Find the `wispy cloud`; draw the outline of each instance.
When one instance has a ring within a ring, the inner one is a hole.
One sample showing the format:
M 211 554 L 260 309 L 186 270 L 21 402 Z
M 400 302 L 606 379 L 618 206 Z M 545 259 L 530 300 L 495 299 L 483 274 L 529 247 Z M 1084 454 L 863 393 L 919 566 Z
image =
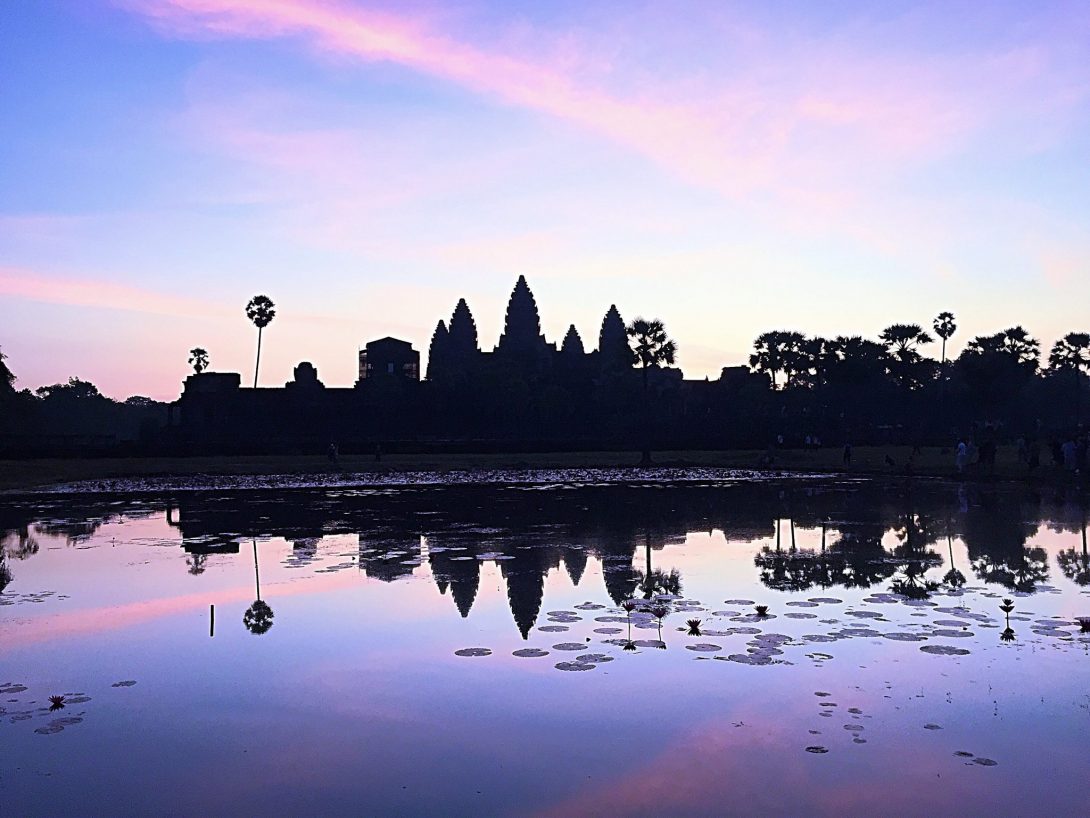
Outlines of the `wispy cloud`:
M 506 104 L 544 113 L 593 131 L 648 158 L 688 180 L 736 196 L 791 178 L 796 185 L 830 180 L 849 166 L 873 174 L 867 163 L 928 159 L 960 148 L 972 134 L 995 120 L 1013 121 L 1027 96 L 1011 91 L 1030 91 L 1031 105 L 1072 106 L 1088 92 L 1085 83 L 1072 84 L 1042 48 L 1019 48 L 964 54 L 885 53 L 882 48 L 866 48 L 866 31 L 850 39 L 781 34 L 752 55 L 738 42 L 723 42 L 721 48 L 736 59 L 727 63 L 709 50 L 686 63 L 700 79 L 673 80 L 669 62 L 656 74 L 641 69 L 639 89 L 612 90 L 610 86 L 626 86 L 620 65 L 606 72 L 597 63 L 564 59 L 573 38 L 589 53 L 606 46 L 589 33 L 536 31 L 537 39 L 556 44 L 518 53 L 504 51 L 504 41 L 476 44 L 470 33 L 452 37 L 449 24 L 420 14 L 392 14 L 338 3 L 297 0 L 129 0 L 128 4 L 171 35 L 247 38 L 294 38 L 320 53 L 369 62 L 389 62 L 456 84 Z M 662 15 L 644 23 L 676 28 L 676 15 Z
M 51 275 L 24 268 L 0 267 L 0 295 L 47 303 L 138 312 L 158 315 L 215 317 L 227 315 L 229 311 L 224 305 L 191 297 L 168 294 L 149 289 L 114 283 L 88 275 L 75 276 Z

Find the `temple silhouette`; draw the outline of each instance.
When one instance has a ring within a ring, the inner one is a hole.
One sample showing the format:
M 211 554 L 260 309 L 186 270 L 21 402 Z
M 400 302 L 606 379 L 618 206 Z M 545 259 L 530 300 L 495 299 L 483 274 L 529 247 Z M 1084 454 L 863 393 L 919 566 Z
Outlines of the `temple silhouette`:
M 449 320 L 439 320 L 429 342 L 426 370 L 421 381 L 420 354 L 409 341 L 388 337 L 369 342 L 359 352 L 359 378 L 352 387 L 326 387 L 312 362 L 301 362 L 283 388 L 244 387 L 238 373 L 202 372 L 187 377 L 181 397 L 170 408 L 166 438 L 185 452 L 324 452 L 331 442 L 342 452 L 407 449 L 423 446 L 479 449 L 627 447 L 637 435 L 638 410 L 646 401 L 622 316 L 613 304 L 604 312 L 595 349 L 588 350 L 575 325 L 570 325 L 559 346 L 544 337 L 537 303 L 525 277 L 519 275 L 509 299 L 502 333 L 492 350 L 483 349 L 471 308 L 463 298 L 457 302 Z M 685 380 L 679 368 L 652 366 L 647 375 L 658 419 L 702 418 L 720 383 Z M 664 444 L 702 433 L 699 424 L 658 424 Z

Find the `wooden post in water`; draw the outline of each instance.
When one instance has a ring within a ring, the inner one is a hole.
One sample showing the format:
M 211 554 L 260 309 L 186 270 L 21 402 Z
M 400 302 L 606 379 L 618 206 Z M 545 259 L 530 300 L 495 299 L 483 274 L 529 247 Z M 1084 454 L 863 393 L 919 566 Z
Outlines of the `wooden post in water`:
M 215 617 L 215 613 L 214 604 L 210 604 L 210 638 L 214 638 Z

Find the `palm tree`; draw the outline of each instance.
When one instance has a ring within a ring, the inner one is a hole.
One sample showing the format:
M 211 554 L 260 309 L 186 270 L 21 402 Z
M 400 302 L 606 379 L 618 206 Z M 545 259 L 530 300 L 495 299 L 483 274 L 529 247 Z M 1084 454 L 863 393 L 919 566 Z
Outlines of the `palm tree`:
M 246 315 L 258 329 L 258 339 L 254 386 L 257 386 L 261 347 L 262 331 L 275 317 L 275 306 L 271 299 L 264 295 L 256 295 L 246 304 Z
M 791 331 L 771 331 L 762 334 L 754 341 L 755 352 L 750 356 L 749 363 L 755 370 L 767 373 L 771 376 L 773 390 L 777 387 L 776 373 L 782 371 L 785 376 L 785 386 L 790 385 L 793 377 L 801 370 L 808 357 L 806 353 L 806 339 L 803 334 Z
M 917 383 L 913 371 L 922 359 L 917 347 L 932 342 L 932 337 L 917 324 L 895 324 L 886 328 L 880 335 L 880 339 L 886 347 L 890 361 L 890 372 L 901 385 L 913 388 Z
M 205 349 L 198 347 L 190 350 L 190 355 L 188 363 L 194 367 L 195 373 L 200 374 L 209 366 L 209 355 Z
M 946 361 L 946 350 L 947 342 L 953 335 L 957 329 L 954 316 L 951 312 L 944 311 L 937 316 L 933 323 L 933 327 L 935 334 L 942 340 L 942 351 L 941 362 L 944 369 Z
M 1084 333 L 1069 333 L 1054 344 L 1049 356 L 1049 368 L 1057 372 L 1070 371 L 1074 374 L 1075 390 L 1075 403 L 1076 425 L 1081 424 L 1081 372 L 1090 366 L 1090 334 Z
M 645 427 L 648 425 L 649 377 L 649 368 L 663 364 L 670 365 L 674 364 L 677 350 L 676 343 L 667 336 L 663 323 L 659 320 L 636 317 L 626 329 L 627 336 L 633 340 L 636 359 L 641 367 L 644 396 Z M 651 462 L 650 445 L 647 439 L 650 429 L 645 428 L 645 440 L 641 463 L 646 464 Z
M 243 625 L 251 634 L 260 635 L 267 633 L 273 625 L 274 613 L 270 606 L 260 599 L 260 585 L 258 559 L 256 543 L 256 538 L 253 542 L 255 569 L 256 599 L 243 615 Z
M 880 338 L 892 355 L 902 361 L 909 360 L 915 360 L 919 355 L 917 347 L 923 344 L 931 343 L 933 339 L 919 325 L 911 324 L 895 324 L 888 327 L 881 333 Z

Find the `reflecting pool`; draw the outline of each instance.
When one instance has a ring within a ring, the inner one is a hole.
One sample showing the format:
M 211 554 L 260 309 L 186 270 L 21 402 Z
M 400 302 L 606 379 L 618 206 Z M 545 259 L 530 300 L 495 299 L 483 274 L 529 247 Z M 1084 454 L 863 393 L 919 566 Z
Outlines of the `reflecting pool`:
M 144 484 L 127 494 L 58 493 L 0 499 L 0 812 L 6 815 L 108 814 L 523 815 L 1050 815 L 1090 813 L 1085 771 L 1090 739 L 1090 637 L 1077 620 L 1090 616 L 1090 574 L 1084 497 L 1062 491 L 1035 493 L 1017 487 L 725 477 L 705 474 L 635 482 L 590 474 L 525 476 L 519 483 L 444 484 L 440 482 L 296 487 Z

